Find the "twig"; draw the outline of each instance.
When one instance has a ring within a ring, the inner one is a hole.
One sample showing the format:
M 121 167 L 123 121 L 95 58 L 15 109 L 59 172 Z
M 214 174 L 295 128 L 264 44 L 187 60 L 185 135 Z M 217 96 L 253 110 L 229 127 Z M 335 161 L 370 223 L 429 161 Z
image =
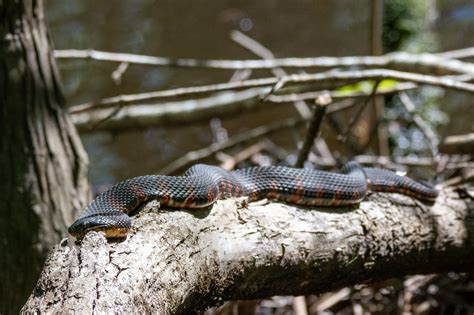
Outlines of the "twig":
M 160 170 L 158 174 L 174 174 L 197 162 L 209 157 L 219 151 L 225 150 L 240 144 L 254 140 L 286 128 L 292 128 L 303 124 L 306 121 L 302 119 L 288 119 L 286 120 L 280 121 L 250 130 L 230 138 L 226 141 L 221 143 L 214 143 L 209 146 L 196 151 L 189 152 L 185 155 Z
M 451 59 L 461 59 L 470 58 L 474 57 L 474 47 L 470 47 L 466 48 L 455 50 L 438 53 L 434 54 L 437 56 L 442 58 Z
M 125 63 L 120 63 L 118 67 L 112 72 L 111 77 L 115 84 L 117 85 L 121 84 L 121 80 L 123 75 L 128 68 L 129 64 L 130 63 Z
M 412 166 L 432 166 L 433 162 L 433 158 L 413 157 L 396 157 L 394 158 L 386 156 L 361 155 L 360 155 L 354 157 L 354 160 L 361 164 L 366 165 L 377 165 L 389 168 L 396 168 L 397 165 Z
M 191 96 L 231 90 L 240 90 L 255 87 L 274 87 L 277 83 L 282 82 L 283 86 L 292 86 L 306 84 L 313 84 L 312 88 L 325 88 L 332 87 L 343 84 L 348 84 L 363 80 L 376 80 L 393 79 L 437 86 L 455 90 L 474 93 L 474 84 L 457 81 L 452 78 L 438 77 L 390 70 L 378 69 L 371 70 L 330 72 L 311 74 L 295 74 L 279 78 L 273 77 L 210 85 L 182 88 L 138 94 L 130 95 L 124 95 L 108 98 L 95 102 L 91 102 L 71 107 L 70 112 L 75 113 L 87 110 L 96 107 L 110 107 L 120 104 L 125 105 L 141 101 L 148 100 L 147 101 L 180 96 Z
M 326 121 L 329 126 L 333 129 L 335 134 L 338 135 L 342 133 L 343 132 L 343 128 L 337 119 L 332 115 L 327 115 L 326 117 Z M 358 142 L 353 139 L 352 137 L 348 137 L 345 143 L 351 151 L 353 155 L 356 154 L 362 154 L 364 151 Z M 342 139 L 340 137 L 336 137 L 336 138 L 339 142 L 343 143 Z
M 243 81 L 249 79 L 252 73 L 252 70 L 248 69 L 244 69 L 246 70 L 236 70 L 233 74 L 229 80 L 229 82 L 238 82 Z
M 308 315 L 307 308 L 306 299 L 305 301 L 305 296 L 295 296 L 293 299 L 293 310 L 295 315 Z
M 245 69 L 269 69 L 281 67 L 284 68 L 309 68 L 316 67 L 325 68 L 348 67 L 384 67 L 392 69 L 399 70 L 410 68 L 413 72 L 442 75 L 453 73 L 474 73 L 474 65 L 457 60 L 443 58 L 440 54 L 436 55 L 432 54 L 411 54 L 402 52 L 398 52 L 380 56 L 360 56 L 338 57 L 294 58 L 289 58 L 258 60 L 218 60 L 178 59 L 122 53 L 118 53 L 99 51 L 90 49 L 88 50 L 57 50 L 53 53 L 57 59 L 89 59 L 93 60 L 156 66 L 196 68 L 226 69 L 230 70 Z
M 262 45 L 258 42 L 246 35 L 239 31 L 232 31 L 231 34 L 231 39 L 263 59 L 268 60 L 274 60 L 275 58 L 274 54 L 267 48 Z M 311 111 L 306 103 L 300 100 L 295 100 L 297 101 L 293 101 L 295 108 L 303 119 L 308 119 L 311 117 Z M 272 73 L 277 77 L 283 77 L 287 75 L 286 71 L 280 67 L 276 67 L 271 69 Z
M 313 100 L 322 94 L 329 93 L 332 99 L 342 99 L 362 97 L 368 96 L 371 94 L 363 91 L 350 92 L 346 91 L 335 91 L 321 91 L 300 93 L 296 94 L 280 95 L 271 95 L 266 98 L 266 100 L 271 102 L 278 103 L 292 102 L 296 101 Z M 375 95 L 389 95 L 397 93 L 401 91 L 405 91 L 414 89 L 418 87 L 418 85 L 411 83 L 399 83 L 393 88 L 378 88 Z
M 252 52 L 264 59 L 275 59 L 274 54 L 269 49 L 265 47 L 261 44 L 248 36 L 239 31 L 232 31 L 231 34 L 231 39 L 238 43 Z M 309 107 L 307 103 L 303 100 L 292 100 L 294 106 L 297 111 L 302 118 L 306 119 L 310 119 L 312 115 Z M 271 70 L 273 74 L 277 77 L 282 77 L 287 76 L 287 72 L 281 67 L 276 67 Z M 323 91 L 311 99 L 312 101 L 322 96 L 328 96 L 328 91 Z M 325 153 L 327 154 L 326 158 L 330 159 L 334 159 L 332 155 L 329 150 Z M 273 90 L 264 98 L 267 102 L 268 97 L 275 96 L 271 94 Z M 327 148 L 327 146 L 324 139 L 320 139 L 319 143 L 320 142 L 324 142 L 324 144 Z M 307 149 L 310 150 L 311 146 Z
M 310 309 L 310 313 L 319 313 L 323 311 L 328 309 L 342 300 L 347 299 L 351 293 L 351 289 L 347 287 L 343 288 L 338 291 L 331 293 L 327 293 L 319 297 L 319 298 L 316 303 L 313 304 Z
M 261 141 L 248 147 L 236 154 L 225 159 L 220 165 L 220 167 L 226 170 L 231 170 L 235 168 L 236 164 L 237 164 L 247 159 L 253 155 L 258 153 L 262 151 L 266 147 L 265 142 Z M 219 153 L 221 152 L 216 152 Z
M 78 130 L 85 132 L 90 131 L 92 126 L 97 129 L 108 130 L 124 130 L 127 128 L 137 128 L 160 124 L 170 124 L 196 121 L 208 118 L 217 115 L 223 115 L 239 111 L 267 105 L 259 102 L 261 95 L 270 88 L 258 89 L 253 89 L 232 93 L 230 92 L 217 94 L 213 96 L 204 98 L 162 103 L 154 105 L 144 105 L 116 106 L 122 110 L 117 114 L 115 108 L 106 108 L 76 113 L 71 114 L 72 120 Z M 97 124 L 100 120 L 101 124 Z
M 308 128 L 307 134 L 302 147 L 298 155 L 297 161 L 294 167 L 302 168 L 308 156 L 310 150 L 313 145 L 314 141 L 317 136 L 319 132 L 322 120 L 326 111 L 327 105 L 332 101 L 329 96 L 329 100 L 325 101 L 317 102 L 313 115 L 309 123 Z
M 399 99 L 406 110 L 412 117 L 413 120 L 418 127 L 429 142 L 430 143 L 431 153 L 435 161 L 438 159 L 439 152 L 438 150 L 439 142 L 438 137 L 435 133 L 429 126 L 427 122 L 416 112 L 416 107 L 413 103 L 409 97 L 404 91 L 399 94 Z
M 455 154 L 473 154 L 474 150 L 474 133 L 467 133 L 469 134 L 458 135 L 454 135 L 446 137 L 443 142 L 440 146 L 440 150 L 444 153 Z
M 391 157 L 387 156 L 367 155 L 355 155 L 352 159 L 363 165 L 375 165 L 385 167 L 383 168 L 397 169 L 401 166 L 412 167 L 427 167 L 432 168 L 433 164 L 433 158 L 429 157 L 409 157 L 411 156 L 403 157 Z M 466 168 L 474 168 L 474 162 L 470 162 L 465 160 L 456 161 L 458 160 L 449 160 L 446 165 L 446 169 L 450 170 L 454 170 Z M 319 166 L 326 168 L 337 166 L 336 162 L 332 161 L 323 161 L 319 160 L 314 162 Z
M 119 105 L 110 112 L 105 117 L 97 119 L 97 120 L 90 124 L 89 131 L 94 131 L 100 126 L 108 121 L 118 114 L 123 108 L 123 106 Z
M 358 103 L 353 99 L 344 99 L 344 100 L 337 102 L 331 103 L 326 113 L 327 114 L 331 114 L 336 112 L 345 110 L 352 107 L 356 105 Z
M 345 142 L 349 133 L 350 133 L 352 129 L 358 121 L 361 115 L 371 99 L 373 99 L 373 98 L 377 91 L 377 89 L 380 83 L 380 81 L 376 81 L 372 89 L 372 91 L 370 95 L 366 97 L 363 104 L 359 107 L 356 113 L 352 116 L 350 122 L 349 120 L 349 124 L 344 132 L 340 135 L 343 142 Z
M 260 98 L 264 91 L 260 88 L 232 93 L 228 92 L 205 98 L 162 103 L 153 105 L 140 105 L 118 106 L 121 110 L 117 113 L 115 108 L 108 108 L 75 113 L 71 115 L 73 122 L 81 132 L 87 132 L 93 130 L 118 130 L 122 131 L 128 128 L 140 128 L 160 124 L 168 124 L 190 122 L 206 119 L 212 115 L 225 115 L 243 110 L 247 110 L 270 105 L 259 102 Z M 333 103 L 328 106 L 327 113 L 332 113 L 352 107 L 356 103 L 351 99 L 346 99 L 339 102 Z
M 474 167 L 471 166 L 470 168 L 465 168 L 461 170 L 461 175 L 454 177 L 449 179 L 442 183 L 446 186 L 453 186 L 460 185 L 465 183 L 472 182 L 474 181 Z

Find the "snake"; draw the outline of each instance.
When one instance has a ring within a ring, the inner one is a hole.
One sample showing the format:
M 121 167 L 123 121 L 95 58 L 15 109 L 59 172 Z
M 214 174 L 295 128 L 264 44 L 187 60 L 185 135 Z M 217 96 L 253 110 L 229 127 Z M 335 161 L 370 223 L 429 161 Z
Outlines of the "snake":
M 71 235 L 79 239 L 84 237 L 89 231 L 103 231 L 107 238 L 124 238 L 132 228 L 131 215 L 143 204 L 152 200 L 159 200 L 160 206 L 191 209 L 208 207 L 217 200 L 232 197 L 247 197 L 249 202 L 265 199 L 280 201 L 303 206 L 316 206 L 333 207 L 357 204 L 364 200 L 369 192 L 392 192 L 401 193 L 423 201 L 433 202 L 438 194 L 437 190 L 428 184 L 400 175 L 387 169 L 363 167 L 354 161 L 349 161 L 337 172 L 302 169 L 280 166 L 265 166 L 251 167 L 230 171 L 215 166 L 199 164 L 191 167 L 181 176 L 149 175 L 136 177 L 120 182 L 94 199 L 85 209 L 78 219 L 67 229 Z

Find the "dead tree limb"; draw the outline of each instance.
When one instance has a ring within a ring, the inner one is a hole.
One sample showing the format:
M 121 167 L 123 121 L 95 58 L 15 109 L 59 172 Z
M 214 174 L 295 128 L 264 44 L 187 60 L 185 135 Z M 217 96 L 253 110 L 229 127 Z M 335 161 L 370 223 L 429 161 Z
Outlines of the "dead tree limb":
M 149 103 L 144 102 L 140 104 L 128 106 L 123 106 L 120 104 L 116 107 L 72 113 L 71 117 L 77 129 L 82 132 L 87 132 L 101 130 L 124 130 L 128 128 L 143 128 L 152 125 L 160 125 L 192 122 L 207 119 L 214 116 L 234 114 L 243 111 L 269 105 L 259 101 L 263 94 L 271 88 L 264 88 L 262 89 L 250 89 L 233 93 L 221 93 L 205 98 L 184 100 L 180 101 L 157 104 Z
M 294 128 L 305 123 L 305 119 L 298 119 L 290 118 L 288 119 L 274 122 L 268 125 L 261 126 L 236 135 L 221 143 L 214 143 L 209 146 L 203 148 L 195 151 L 191 151 L 161 169 L 158 173 L 161 174 L 175 174 L 185 170 L 187 168 L 211 156 L 216 153 L 247 142 L 255 141 L 264 136 L 267 136 L 278 131 L 289 128 Z
M 294 90 L 298 87 L 302 88 L 310 86 L 312 91 L 320 89 L 332 89 L 344 85 L 364 80 L 379 80 L 390 79 L 442 87 L 459 91 L 474 93 L 474 84 L 463 82 L 463 80 L 468 80 L 472 79 L 472 72 L 462 76 L 442 76 L 442 77 L 390 70 L 382 69 L 373 69 L 369 70 L 337 71 L 320 73 L 304 74 L 296 74 L 285 76 L 280 78 L 272 77 L 245 80 L 243 81 L 188 87 L 129 95 L 121 95 L 73 106 L 68 110 L 72 113 L 77 113 L 96 108 L 114 107 L 119 105 L 123 106 L 137 102 L 188 96 L 200 96 L 218 92 L 235 90 L 234 91 L 252 88 L 272 87 L 278 86 L 278 93 L 283 94 L 295 93 Z M 273 94 L 277 92 L 273 87 Z
M 446 138 L 441 145 L 440 150 L 441 152 L 451 154 L 472 154 L 474 151 L 474 133 L 469 133 L 462 135 L 455 135 L 446 137 Z
M 315 107 L 313 111 L 313 116 L 309 122 L 304 142 L 298 154 L 297 160 L 295 166 L 295 167 L 302 168 L 304 165 L 304 163 L 307 159 L 311 149 L 316 139 L 319 135 L 320 127 L 327 109 L 327 105 L 333 100 L 328 96 L 326 101 L 320 102 L 317 101 Z
M 471 200 L 463 199 L 453 190 L 443 189 L 434 205 L 428 206 L 402 195 L 375 194 L 356 208 L 310 209 L 277 203 L 248 205 L 233 199 L 218 202 L 210 209 L 198 211 L 157 211 L 157 202 L 150 202 L 134 220 L 134 231 L 123 242 L 108 242 L 100 233 L 89 233 L 80 246 L 73 246 L 71 239 L 64 239 L 50 254 L 39 282 L 22 311 L 28 313 L 65 313 L 73 310 L 77 313 L 128 313 L 187 314 L 200 311 L 225 300 L 257 298 L 274 295 L 295 295 L 322 292 L 351 284 L 416 273 L 472 270 L 474 263 L 474 208 Z
M 153 66 L 159 66 L 189 68 L 202 68 L 236 70 L 245 69 L 303 68 L 315 68 L 360 67 L 375 68 L 382 67 L 395 70 L 437 75 L 444 75 L 456 73 L 474 73 L 474 64 L 449 58 L 459 58 L 472 56 L 472 47 L 462 51 L 433 54 L 412 54 L 404 52 L 396 52 L 380 56 L 357 56 L 335 57 L 290 58 L 255 60 L 191 59 L 183 59 L 110 52 L 92 50 L 56 50 L 54 56 L 59 59 L 88 59 L 92 60 Z

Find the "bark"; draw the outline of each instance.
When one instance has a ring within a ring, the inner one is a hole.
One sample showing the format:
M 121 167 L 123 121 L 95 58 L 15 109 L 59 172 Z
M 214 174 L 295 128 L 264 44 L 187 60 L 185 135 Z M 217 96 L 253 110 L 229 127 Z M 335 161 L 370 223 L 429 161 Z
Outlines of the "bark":
M 2 131 L 0 135 L 0 195 L 0 210 L 1 214 L 0 227 L 0 252 L 2 256 L 0 263 L 0 314 L 16 313 L 27 298 L 37 279 L 47 253 L 66 233 L 66 228 L 85 204 L 90 194 L 86 175 L 87 167 L 87 157 L 77 134 L 64 109 L 64 100 L 43 14 L 43 1 L 12 0 L 0 2 L 0 36 L 2 40 L 0 44 L 0 124 Z
M 242 200 L 231 199 L 217 202 L 211 209 L 196 211 L 158 211 L 156 202 L 149 203 L 135 219 L 133 232 L 123 241 L 109 242 L 99 233 L 89 233 L 79 245 L 69 239 L 64 239 L 49 256 L 40 280 L 23 309 L 24 312 L 53 313 L 74 311 L 78 313 L 130 313 L 187 314 L 200 311 L 226 300 L 259 298 L 274 295 L 297 295 L 321 292 L 356 283 L 415 273 L 472 270 L 474 263 L 474 208 L 471 200 L 463 199 L 455 190 L 443 189 L 434 205 L 426 205 L 403 195 L 375 194 L 354 208 L 323 208 L 311 209 L 278 203 L 246 205 Z

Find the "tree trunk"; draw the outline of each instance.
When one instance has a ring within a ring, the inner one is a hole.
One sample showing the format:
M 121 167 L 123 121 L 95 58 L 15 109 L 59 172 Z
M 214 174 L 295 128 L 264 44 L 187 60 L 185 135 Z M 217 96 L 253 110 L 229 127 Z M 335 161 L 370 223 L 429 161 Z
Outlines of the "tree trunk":
M 36 281 L 47 253 L 66 233 L 66 228 L 86 203 L 90 195 L 87 174 L 88 159 L 77 133 L 65 112 L 64 101 L 60 85 L 60 81 L 52 51 L 43 13 L 43 4 L 41 0 L 0 0 L 0 35 L 2 40 L 0 44 L 0 125 L 2 131 L 0 135 L 0 195 L 0 210 L 1 214 L 0 227 L 0 252 L 2 256 L 0 263 L 0 314 L 16 313 L 28 296 Z
M 378 194 L 371 196 L 358 207 L 307 209 L 279 203 L 246 205 L 242 200 L 231 199 L 217 202 L 211 209 L 195 211 L 157 211 L 157 202 L 150 202 L 134 220 L 132 233 L 123 241 L 108 242 L 100 233 L 88 233 L 79 246 L 69 239 L 64 239 L 49 256 L 41 277 L 23 310 L 27 312 L 46 313 L 64 313 L 73 310 L 77 313 L 120 313 L 187 314 L 197 312 L 227 300 L 259 298 L 274 295 L 297 295 L 322 292 L 351 284 L 416 273 L 471 270 L 474 265 L 474 209 L 472 200 L 463 198 L 454 190 L 444 189 L 433 206 L 426 205 L 403 195 Z

